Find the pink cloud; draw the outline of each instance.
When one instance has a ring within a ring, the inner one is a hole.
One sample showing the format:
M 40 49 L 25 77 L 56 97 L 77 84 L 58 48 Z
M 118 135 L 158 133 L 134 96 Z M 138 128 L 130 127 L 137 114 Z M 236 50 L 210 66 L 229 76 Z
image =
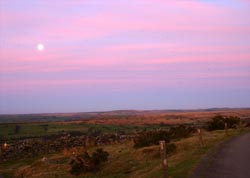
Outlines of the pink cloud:
M 12 53 L 10 49 L 8 52 L 1 53 L 1 72 L 15 72 L 19 71 L 40 72 L 54 72 L 73 71 L 85 69 L 102 70 L 115 68 L 119 67 L 127 70 L 134 69 L 143 70 L 149 69 L 156 70 L 157 65 L 161 66 L 162 64 L 190 62 L 208 62 L 226 66 L 242 64 L 243 65 L 249 65 L 250 52 L 248 53 L 247 47 L 219 46 L 210 46 L 206 47 L 202 46 L 195 46 L 159 44 L 144 44 L 140 45 L 124 45 L 109 47 L 103 49 L 99 49 L 94 53 L 86 57 L 85 56 L 60 53 L 47 53 L 45 50 L 42 55 L 38 51 L 32 52 L 20 52 Z M 138 50 L 141 51 L 147 51 L 151 50 L 153 54 L 149 56 L 147 54 L 142 53 L 139 58 L 136 56 L 124 57 L 123 55 L 129 52 Z M 156 57 L 153 55 L 158 53 L 163 57 Z
M 192 62 L 206 62 L 222 64 L 227 66 L 229 64 L 235 64 L 239 63 L 239 61 L 244 65 L 249 64 L 249 62 L 250 54 L 238 54 L 234 55 L 204 55 L 190 56 L 192 57 L 187 56 L 171 57 L 159 59 L 152 60 L 146 61 L 146 63 L 151 64 L 157 64 L 159 65 L 171 63 Z
M 161 31 L 175 33 L 179 31 L 184 32 L 195 33 L 200 32 L 207 33 L 213 36 L 217 35 L 218 36 L 225 33 L 239 33 L 247 33 L 250 29 L 249 25 L 248 27 L 235 26 L 236 19 L 234 13 L 227 9 L 206 3 L 195 1 L 160 1 L 156 3 L 152 1 L 141 1 L 147 5 L 141 6 L 133 6 L 121 3 L 120 6 L 124 6 L 130 8 L 132 13 L 130 15 L 122 10 L 113 12 L 107 11 L 96 13 L 91 16 L 75 16 L 65 17 L 57 23 L 57 29 L 54 25 L 56 17 L 51 19 L 45 14 L 41 14 L 39 13 L 34 16 L 30 15 L 27 11 L 27 14 L 6 15 L 5 23 L 16 24 L 17 21 L 32 21 L 43 21 L 48 22 L 43 25 L 35 27 L 36 31 L 40 31 L 38 36 L 37 33 L 29 34 L 29 38 L 26 36 L 20 36 L 10 37 L 8 41 L 15 42 L 31 43 L 40 40 L 40 38 L 45 39 L 49 42 L 57 42 L 72 41 L 96 38 L 122 32 L 133 31 L 149 31 L 154 32 Z M 178 10 L 168 10 L 170 7 Z M 241 15 L 239 11 L 237 17 Z M 158 7 L 162 5 L 162 9 Z
M 6 39 L 6 45 L 11 44 L 20 44 L 13 47 L 1 46 L 0 50 L 1 72 L 31 71 L 32 72 L 53 72 L 74 71 L 86 68 L 90 68 L 94 70 L 102 69 L 123 68 L 128 67 L 127 70 L 137 70 L 142 71 L 155 70 L 158 66 L 171 63 L 194 62 L 210 62 L 227 65 L 233 65 L 241 62 L 242 65 L 249 64 L 250 53 L 249 52 L 249 44 L 243 45 L 233 45 L 217 44 L 203 45 L 195 44 L 191 41 L 185 42 L 180 41 L 160 43 L 156 42 L 135 44 L 131 43 L 119 45 L 108 44 L 91 48 L 72 45 L 67 45 L 64 48 L 64 43 L 99 38 L 118 33 L 122 34 L 129 31 L 144 32 L 165 32 L 171 34 L 182 33 L 187 35 L 196 37 L 197 34 L 202 33 L 203 38 L 207 40 L 212 39 L 220 39 L 224 42 L 232 41 L 232 39 L 249 37 L 250 26 L 236 25 L 236 20 L 245 14 L 238 11 L 235 17 L 235 11 L 221 7 L 197 1 L 165 1 L 159 0 L 155 1 L 147 0 L 145 1 L 139 1 L 145 6 L 138 6 L 128 3 L 124 8 L 131 8 L 131 15 L 126 11 L 120 10 L 110 11 L 106 10 L 87 16 L 80 16 L 74 15 L 60 19 L 55 28 L 54 21 L 59 18 L 56 16 L 50 19 L 48 15 L 39 13 L 33 16 L 28 12 L 24 14 L 17 14 L 13 13 L 4 15 L 5 19 L 1 25 L 2 27 L 15 25 L 19 25 L 24 21 L 31 25 L 33 21 L 40 20 L 42 24 L 34 27 L 34 32 L 27 35 L 18 35 L 12 36 Z M 43 38 L 48 46 L 43 53 L 39 53 L 34 49 L 36 44 Z M 141 51 L 145 53 L 137 56 L 132 53 L 135 51 Z M 85 57 L 81 51 L 88 51 Z M 124 3 L 117 5 L 122 7 Z M 62 6 L 67 7 L 67 3 Z M 149 50 L 152 54 L 148 55 Z M 161 57 L 154 57 L 157 55 Z
M 196 87 L 194 88 L 220 87 L 221 89 L 229 87 L 231 88 L 237 86 L 241 88 L 246 88 L 245 82 L 245 78 L 249 77 L 249 73 L 245 72 L 237 73 L 215 73 L 215 74 L 200 72 L 201 73 L 197 73 L 183 74 L 177 74 L 162 76 L 160 78 L 150 77 L 145 77 L 140 78 L 136 77 L 132 79 L 126 78 L 123 79 L 119 78 L 115 79 L 115 78 L 89 79 L 81 79 L 47 80 L 15 80 L 0 83 L 1 88 L 0 91 L 3 93 L 18 93 L 39 91 L 41 92 L 61 90 L 80 90 L 83 92 L 93 92 L 106 90 L 113 91 L 136 91 L 152 89 L 156 87 L 159 88 L 172 88 L 187 87 L 190 89 L 191 86 Z M 232 79 L 232 77 L 236 77 L 238 79 Z M 18 88 L 18 90 L 15 89 Z

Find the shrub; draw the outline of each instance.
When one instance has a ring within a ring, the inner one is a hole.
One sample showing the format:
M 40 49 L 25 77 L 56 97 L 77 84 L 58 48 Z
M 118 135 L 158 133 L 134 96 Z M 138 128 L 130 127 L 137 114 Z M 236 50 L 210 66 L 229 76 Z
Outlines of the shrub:
M 250 123 L 248 123 L 244 126 L 246 127 L 250 127 Z
M 240 120 L 240 118 L 235 116 L 224 117 L 221 115 L 217 115 L 212 118 L 212 120 L 207 123 L 207 128 L 209 131 L 216 130 L 223 130 L 225 127 L 225 123 L 227 123 L 229 129 L 230 128 L 236 128 L 238 124 L 239 126 Z
M 84 172 L 85 167 L 82 159 L 84 159 L 80 156 L 81 155 L 77 156 L 70 161 L 71 169 L 70 168 L 70 173 L 77 176 L 81 174 L 83 172 Z
M 93 172 L 99 170 L 100 168 L 101 163 L 106 162 L 108 159 L 109 153 L 100 148 L 101 149 L 97 149 L 95 152 L 94 151 L 91 157 L 88 153 L 88 152 L 83 153 L 85 154 L 78 155 L 75 157 L 71 159 L 70 164 L 71 166 L 70 173 L 77 176 L 85 172 Z
M 207 128 L 209 131 L 216 130 L 223 130 L 225 126 L 224 123 L 225 125 L 224 117 L 221 115 L 217 115 L 213 117 L 212 120 L 207 123 Z
M 154 145 L 158 145 L 160 140 L 165 140 L 166 144 L 170 142 L 170 139 L 176 139 L 185 138 L 189 136 L 194 132 L 195 132 L 195 129 L 192 127 L 182 125 L 178 125 L 180 126 L 173 127 L 168 131 L 147 131 L 142 132 L 135 138 L 134 139 L 134 146 L 135 148 L 139 148 Z
M 167 131 L 150 131 L 146 132 L 143 132 L 138 135 L 140 136 L 137 136 L 134 140 L 134 147 L 137 148 L 146 147 L 144 146 L 158 145 L 160 140 L 165 140 L 166 143 L 170 142 L 170 140 L 169 135 Z
M 104 152 L 102 148 L 98 149 L 97 148 L 96 153 L 95 151 L 92 155 L 92 159 L 91 157 L 92 162 L 96 165 L 100 165 L 101 162 L 106 162 L 108 159 L 109 153 L 105 151 Z
M 170 138 L 172 139 L 176 139 L 185 138 L 189 136 L 195 131 L 193 127 L 190 127 L 182 125 L 178 125 L 178 126 L 170 128 L 169 133 Z
M 236 128 L 238 124 L 239 126 L 240 122 L 240 118 L 235 116 L 230 116 L 225 118 L 225 122 L 227 122 L 229 128 Z
M 246 119 L 242 120 L 242 123 L 243 127 L 250 127 L 250 118 L 244 118 Z M 1 141 L 1 137 L 0 139 Z

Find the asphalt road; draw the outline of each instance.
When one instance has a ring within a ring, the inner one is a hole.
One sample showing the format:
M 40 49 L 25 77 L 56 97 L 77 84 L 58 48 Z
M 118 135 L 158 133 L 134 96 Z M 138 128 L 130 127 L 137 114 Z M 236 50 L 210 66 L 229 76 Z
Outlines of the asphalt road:
M 220 146 L 215 152 L 216 153 L 210 153 L 210 156 L 202 160 L 200 165 L 191 177 L 192 178 L 250 178 L 250 133 L 246 134 L 238 137 L 236 137 L 225 143 Z

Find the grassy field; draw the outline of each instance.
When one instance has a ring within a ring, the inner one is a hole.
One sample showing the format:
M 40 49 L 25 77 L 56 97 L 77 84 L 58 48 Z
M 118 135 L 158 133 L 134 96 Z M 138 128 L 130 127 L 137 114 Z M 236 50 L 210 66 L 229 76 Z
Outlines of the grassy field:
M 43 123 L 4 123 L 0 124 L 0 140 L 10 141 L 10 142 L 16 139 L 17 139 L 46 136 L 55 135 L 61 134 L 65 132 L 74 133 L 79 132 L 83 134 L 90 133 L 99 132 L 97 133 L 122 132 L 128 133 L 136 130 L 141 130 L 159 128 L 162 126 L 156 125 L 143 126 L 123 125 L 115 125 L 95 124 L 91 124 L 83 122 L 79 123 L 65 122 L 45 122 Z
M 250 117 L 250 109 L 213 109 L 209 110 L 173 111 L 155 110 L 157 111 L 116 111 L 106 112 L 86 113 L 46 114 L 14 115 L 0 115 L 0 140 L 9 141 L 22 138 L 36 137 L 54 135 L 60 134 L 64 132 L 79 132 L 83 133 L 98 132 L 132 132 L 136 130 L 140 130 L 155 129 L 177 124 L 191 124 L 204 123 L 216 115 L 220 114 L 223 115 L 237 116 L 243 119 Z
M 152 178 L 161 177 L 162 175 L 159 151 L 159 146 L 153 146 L 137 149 L 133 148 L 133 142 L 126 142 L 126 143 L 103 146 L 102 148 L 110 153 L 109 161 L 104 164 L 99 172 L 93 173 L 82 174 L 78 177 L 85 178 Z M 169 173 L 172 178 L 187 178 L 188 176 L 197 165 L 202 156 L 210 149 L 216 145 L 232 137 L 249 131 L 249 129 L 234 129 L 229 131 L 230 135 L 226 137 L 224 131 L 204 132 L 204 137 L 205 147 L 199 147 L 198 137 L 196 134 L 184 139 L 172 141 L 178 146 L 176 152 L 168 156 L 169 168 Z M 71 178 L 76 177 L 69 174 L 70 165 L 69 164 L 70 155 L 63 152 L 47 155 L 49 162 L 43 162 L 41 160 L 42 156 L 35 158 L 29 158 L 16 162 L 14 161 L 0 165 L 0 172 L 7 177 L 12 177 L 16 174 L 16 177 L 39 178 L 47 177 L 45 178 Z M 88 150 L 90 152 L 96 149 L 96 147 Z M 68 153 L 73 150 L 66 152 Z
M 73 117 L 81 117 L 82 114 L 59 114 L 64 120 L 48 121 L 38 121 L 41 117 L 55 117 L 59 118 L 59 116 L 49 115 L 40 115 L 30 116 L 30 118 L 37 117 L 39 118 L 33 122 L 12 122 L 8 123 L 4 122 L 0 123 L 0 144 L 5 142 L 9 143 L 26 138 L 59 135 L 66 133 L 86 135 L 91 135 L 106 133 L 133 134 L 137 131 L 155 130 L 160 128 L 164 129 L 177 124 L 186 124 L 200 127 L 213 116 L 219 113 L 224 115 L 237 116 L 241 117 L 244 122 L 250 115 L 250 109 L 241 109 L 239 110 L 187 111 L 189 112 L 161 111 L 140 112 L 135 115 L 134 111 L 103 113 L 88 114 L 88 117 L 95 117 L 97 118 L 86 120 L 74 120 Z M 102 166 L 101 170 L 95 173 L 88 173 L 82 174 L 78 177 L 85 178 L 154 178 L 162 176 L 160 157 L 159 150 L 159 146 L 151 146 L 138 149 L 133 148 L 133 142 L 125 141 L 127 142 L 117 144 L 102 146 L 104 150 L 109 152 L 110 156 L 107 162 Z M 40 178 L 44 177 L 49 178 L 71 178 L 75 177 L 69 173 L 70 167 L 69 162 L 72 151 L 83 152 L 83 148 L 74 148 L 74 150 L 70 150 L 47 155 L 42 155 L 34 157 L 11 161 L 0 164 L 0 173 L 7 177 Z M 230 130 L 230 135 L 226 137 L 224 131 L 216 131 L 208 132 L 204 131 L 204 135 L 205 147 L 199 147 L 198 136 L 195 134 L 189 137 L 178 140 L 171 140 L 177 147 L 176 152 L 168 156 L 169 166 L 169 173 L 172 178 L 187 178 L 196 166 L 203 155 L 211 148 L 227 139 L 236 135 L 241 134 L 250 130 L 241 128 Z M 49 162 L 42 162 L 41 159 L 45 156 L 48 158 Z M 92 152 L 98 147 L 94 147 L 86 151 Z M 70 116 L 71 120 L 65 121 Z M 6 119 L 11 116 L 4 116 Z

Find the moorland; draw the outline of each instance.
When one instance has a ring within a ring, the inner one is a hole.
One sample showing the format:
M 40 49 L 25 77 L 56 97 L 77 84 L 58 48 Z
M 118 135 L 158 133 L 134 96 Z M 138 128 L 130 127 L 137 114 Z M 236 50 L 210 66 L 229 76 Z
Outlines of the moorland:
M 169 173 L 172 178 L 183 178 L 188 177 L 199 163 L 200 160 L 206 153 L 217 145 L 232 137 L 249 131 L 250 121 L 250 109 L 245 108 L 241 109 L 231 109 L 225 108 L 221 109 L 213 108 L 215 109 L 193 110 L 162 110 L 140 111 L 131 110 L 103 112 L 75 113 L 34 114 L 20 115 L 0 115 L 0 135 L 1 151 L 0 174 L 6 177 L 31 177 L 72 177 L 95 178 L 99 177 L 108 178 L 138 177 L 145 178 L 162 177 L 161 161 L 158 142 L 164 139 L 167 143 L 167 152 Z M 197 129 L 202 129 L 202 136 L 203 142 L 201 146 Z M 228 134 L 225 134 L 224 122 L 228 123 Z

